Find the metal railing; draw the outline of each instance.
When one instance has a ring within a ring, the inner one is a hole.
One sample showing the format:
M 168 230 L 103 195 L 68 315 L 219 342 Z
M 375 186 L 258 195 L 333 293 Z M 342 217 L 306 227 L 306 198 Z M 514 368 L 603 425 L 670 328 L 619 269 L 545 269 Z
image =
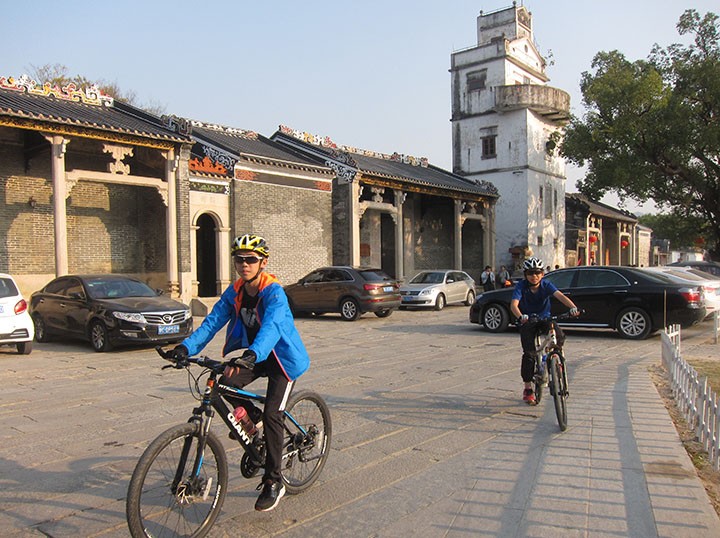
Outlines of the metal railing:
M 681 333 L 679 325 L 671 325 L 662 334 L 662 355 L 663 363 L 669 375 L 672 392 L 678 408 L 685 419 L 689 429 L 694 430 L 696 436 L 706 452 L 715 470 L 720 470 L 720 407 L 717 394 L 711 390 L 708 384 L 707 377 L 699 378 L 696 370 L 681 357 Z

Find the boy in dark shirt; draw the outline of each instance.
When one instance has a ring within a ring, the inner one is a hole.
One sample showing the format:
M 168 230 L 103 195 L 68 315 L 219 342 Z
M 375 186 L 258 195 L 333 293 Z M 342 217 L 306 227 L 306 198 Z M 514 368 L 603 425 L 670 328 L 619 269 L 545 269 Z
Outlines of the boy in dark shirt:
M 570 315 L 577 316 L 579 312 L 575 304 L 551 283 L 543 280 L 544 273 L 542 261 L 537 258 L 533 257 L 526 260 L 523 265 L 525 278 L 515 286 L 510 304 L 510 309 L 512 313 L 518 320 L 522 347 L 523 351 L 521 367 L 521 374 L 524 384 L 523 401 L 530 405 L 537 405 L 532 385 L 537 355 L 535 347 L 535 335 L 545 327 L 539 323 L 527 323 L 529 316 L 534 314 L 541 318 L 550 318 L 550 297 L 554 297 L 570 309 Z M 562 347 L 564 340 L 564 335 L 559 326 L 555 325 L 558 344 Z

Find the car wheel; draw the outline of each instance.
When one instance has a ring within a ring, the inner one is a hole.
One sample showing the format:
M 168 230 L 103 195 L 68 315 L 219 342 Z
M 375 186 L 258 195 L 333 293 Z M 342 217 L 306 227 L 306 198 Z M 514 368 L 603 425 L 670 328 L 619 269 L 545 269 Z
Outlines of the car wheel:
M 491 332 L 502 332 L 507 328 L 509 320 L 509 315 L 507 311 L 503 306 L 496 304 L 491 304 L 484 310 L 482 318 L 485 329 Z
M 32 316 L 35 330 L 35 340 L 40 343 L 44 343 L 49 341 L 50 337 L 47 331 L 46 324 L 38 313 Z
M 31 353 L 32 349 L 32 341 L 27 341 L 29 342 L 24 342 L 16 344 L 17 351 L 19 354 L 23 354 L 26 355 Z
M 626 338 L 638 340 L 646 338 L 650 334 L 651 328 L 652 330 L 650 316 L 642 309 L 635 307 L 630 307 L 621 311 L 618 316 L 616 322 L 616 329 L 620 335 Z
M 446 303 L 446 301 L 445 297 L 442 293 L 437 296 L 434 308 L 437 312 L 443 309 Z
M 346 298 L 341 302 L 340 307 L 340 313 L 342 318 L 346 321 L 352 321 L 357 320 L 360 315 L 360 310 L 358 305 L 355 299 L 350 298 Z
M 90 339 L 94 350 L 98 352 L 104 352 L 111 349 L 110 341 L 109 341 L 107 328 L 105 326 L 102 322 L 96 321 L 90 326 Z
M 464 304 L 467 306 L 471 306 L 474 302 L 475 298 L 475 294 L 473 290 L 469 290 Z
M 392 309 L 385 309 L 374 312 L 374 313 L 377 317 L 381 318 L 385 318 L 391 315 L 392 313 Z

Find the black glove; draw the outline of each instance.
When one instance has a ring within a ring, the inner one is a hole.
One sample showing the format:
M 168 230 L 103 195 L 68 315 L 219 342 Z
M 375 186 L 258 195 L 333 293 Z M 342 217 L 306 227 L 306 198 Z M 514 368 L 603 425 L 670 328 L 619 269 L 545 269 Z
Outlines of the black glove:
M 257 357 L 256 353 L 248 348 L 240 357 L 231 358 L 229 362 L 233 366 L 238 366 L 252 370 L 254 367 Z
M 184 362 L 188 357 L 188 349 L 184 345 L 180 344 L 171 350 L 167 352 L 167 358 L 176 362 Z

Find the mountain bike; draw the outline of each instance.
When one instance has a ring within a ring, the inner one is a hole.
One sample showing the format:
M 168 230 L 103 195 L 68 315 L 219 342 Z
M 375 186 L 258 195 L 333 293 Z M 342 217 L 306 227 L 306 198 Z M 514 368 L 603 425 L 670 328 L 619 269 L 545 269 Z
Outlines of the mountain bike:
M 264 465 L 265 455 L 264 439 L 260 433 L 250 436 L 234 416 L 233 407 L 223 398 L 228 396 L 234 401 L 241 399 L 264 404 L 266 397 L 221 384 L 218 379 L 230 361 L 222 362 L 202 356 L 188 358 L 181 362 L 170 359 L 162 349 L 157 347 L 158 354 L 173 363 L 162 368 L 187 369 L 191 393 L 202 403 L 194 409 L 188 422 L 168 429 L 152 442 L 139 459 L 131 478 L 126 499 L 126 517 L 132 537 L 184 536 L 195 537 L 205 536 L 218 517 L 227 492 L 228 466 L 225 450 L 218 437 L 210 428 L 215 416 L 219 416 L 230 432 L 230 437 L 238 442 L 244 450 L 240 465 L 241 474 L 246 478 L 253 478 Z M 328 456 L 331 438 L 331 422 L 329 408 L 321 396 L 311 391 L 300 391 L 289 398 L 285 411 L 282 480 L 289 494 L 299 493 L 314 483 L 324 466 Z M 190 370 L 190 364 L 201 366 L 204 370 L 196 377 Z M 204 391 L 200 392 L 200 381 L 207 375 Z
M 536 402 L 540 404 L 544 385 L 548 385 L 549 393 L 553 396 L 557 420 L 561 431 L 565 431 L 567 427 L 567 410 L 566 401 L 569 396 L 565 360 L 562 348 L 558 343 L 554 321 L 571 318 L 570 313 L 566 313 L 546 318 L 540 318 L 536 315 L 530 316 L 528 321 L 538 324 L 543 323 L 544 325 L 539 331 L 535 339 L 536 355 L 535 372 L 533 378 L 533 386 Z

